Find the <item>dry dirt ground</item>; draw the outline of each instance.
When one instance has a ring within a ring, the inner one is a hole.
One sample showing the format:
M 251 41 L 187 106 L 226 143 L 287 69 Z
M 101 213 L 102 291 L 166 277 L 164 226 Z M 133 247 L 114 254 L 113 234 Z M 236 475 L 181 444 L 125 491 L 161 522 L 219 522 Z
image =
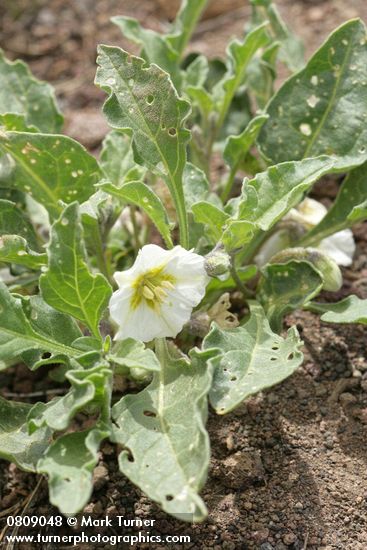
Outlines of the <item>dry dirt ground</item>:
M 225 417 L 210 416 L 209 424 L 213 455 L 208 483 L 202 493 L 211 514 L 205 524 L 190 526 L 168 517 L 118 473 L 115 447 L 105 445 L 96 474 L 95 492 L 86 511 L 97 517 L 116 514 L 157 519 L 158 533 L 191 535 L 192 543 L 185 545 L 140 545 L 136 548 L 158 548 L 294 550 L 318 549 L 363 550 L 367 548 L 367 451 L 366 447 L 367 415 L 367 389 L 366 328 L 359 326 L 342 327 L 320 324 L 318 318 L 310 313 L 300 313 L 288 318 L 288 324 L 297 324 L 305 342 L 305 362 L 293 377 L 264 395 L 255 398 Z M 1 24 L 0 44 L 10 58 L 20 57 L 28 61 L 36 75 L 53 83 L 62 107 L 67 116 L 66 132 L 81 141 L 92 150 L 97 149 L 107 129 L 100 112 L 103 95 L 93 86 L 95 51 L 97 42 L 114 43 L 132 49 L 109 21 L 110 16 L 123 13 L 137 17 L 148 27 L 159 29 L 166 25 L 175 3 L 162 0 L 77 0 L 2 0 L 0 7 Z M 304 38 L 309 55 L 332 29 L 348 18 L 360 16 L 367 21 L 367 2 L 360 0 L 291 1 L 279 0 L 278 5 L 287 22 Z M 0 523 L 0 540 L 4 533 L 4 517 L 11 512 L 20 513 L 28 503 L 27 515 L 57 513 L 48 504 L 47 486 L 33 475 L 20 472 L 13 466 L 0 461 Z M 242 30 L 249 8 L 245 1 L 228 0 L 220 2 L 213 0 L 212 6 L 195 34 L 191 49 L 213 55 L 222 55 L 228 39 Z M 345 284 L 339 295 L 354 293 L 367 298 L 367 244 L 366 225 L 356 228 L 357 252 L 355 262 L 345 273 Z M 0 387 L 3 395 L 21 395 L 50 387 L 41 372 L 31 375 L 23 366 L 0 374 Z M 335 196 L 335 183 L 316 188 L 316 195 L 327 200 Z M 44 544 L 38 547 L 49 550 L 60 546 Z M 10 548 L 28 548 L 23 544 Z

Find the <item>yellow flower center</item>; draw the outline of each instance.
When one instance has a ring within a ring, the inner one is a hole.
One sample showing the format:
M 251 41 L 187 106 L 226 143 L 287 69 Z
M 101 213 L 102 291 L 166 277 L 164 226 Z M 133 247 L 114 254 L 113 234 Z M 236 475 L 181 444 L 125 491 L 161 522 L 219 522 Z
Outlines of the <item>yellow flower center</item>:
M 168 296 L 167 291 L 172 290 L 176 280 L 174 276 L 164 272 L 165 266 L 161 266 L 152 269 L 138 276 L 132 284 L 134 291 L 131 301 L 131 305 L 132 309 L 136 309 L 144 299 L 146 304 L 153 309 L 158 309 Z

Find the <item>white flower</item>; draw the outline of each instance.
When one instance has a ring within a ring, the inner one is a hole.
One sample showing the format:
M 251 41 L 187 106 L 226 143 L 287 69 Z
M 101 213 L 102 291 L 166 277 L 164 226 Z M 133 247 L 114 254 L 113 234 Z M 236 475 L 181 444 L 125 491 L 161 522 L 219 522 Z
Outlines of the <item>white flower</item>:
M 345 229 L 323 239 L 316 247 L 322 251 L 335 261 L 338 265 L 347 266 L 351 265 L 355 250 L 355 243 L 351 229 Z M 296 208 L 292 208 L 284 218 L 286 220 L 296 221 L 308 230 L 314 227 L 325 217 L 327 210 L 323 204 L 313 199 L 306 198 Z M 291 245 L 286 231 L 280 230 L 272 235 L 261 248 L 255 259 L 257 265 L 262 266 L 273 256 L 281 250 Z
M 119 329 L 114 339 L 124 339 L 129 337 L 146 342 L 155 338 L 174 337 L 180 332 L 183 326 L 190 318 L 193 307 L 199 304 L 204 296 L 206 286 L 209 280 L 204 267 L 205 258 L 179 246 L 175 247 L 171 250 L 165 250 L 156 245 L 151 244 L 143 247 L 140 251 L 133 266 L 129 270 L 114 273 L 114 277 L 119 286 L 118 290 L 112 294 L 109 306 L 112 319 L 116 322 Z

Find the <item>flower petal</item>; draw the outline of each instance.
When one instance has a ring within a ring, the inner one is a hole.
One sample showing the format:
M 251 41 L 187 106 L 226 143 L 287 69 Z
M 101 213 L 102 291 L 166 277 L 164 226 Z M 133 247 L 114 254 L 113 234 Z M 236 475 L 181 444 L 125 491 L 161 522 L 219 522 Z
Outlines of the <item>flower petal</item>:
M 334 234 L 322 240 L 318 246 L 318 248 L 327 254 L 339 265 L 344 266 L 348 266 L 352 264 L 354 254 L 356 247 L 354 240 L 352 231 L 349 229 L 345 229 Z

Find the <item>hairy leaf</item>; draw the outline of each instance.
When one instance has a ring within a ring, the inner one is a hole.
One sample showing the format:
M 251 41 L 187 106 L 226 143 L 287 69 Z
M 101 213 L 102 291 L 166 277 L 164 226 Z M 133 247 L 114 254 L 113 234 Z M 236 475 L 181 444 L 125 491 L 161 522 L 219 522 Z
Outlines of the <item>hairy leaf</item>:
M 254 117 L 241 134 L 234 136 L 229 136 L 226 141 L 223 155 L 226 162 L 231 169 L 237 169 L 256 139 L 263 125 L 269 116 L 266 115 L 259 115 Z
M 89 369 L 69 370 L 65 375 L 72 387 L 70 391 L 63 397 L 57 397 L 47 403 L 40 402 L 33 406 L 28 416 L 28 424 L 30 433 L 46 425 L 56 431 L 60 431 L 65 430 L 76 413 L 94 400 L 102 402 L 105 387 L 111 372 L 106 365 L 102 364 Z
M 27 418 L 31 405 L 23 403 L 8 401 L 0 396 L 0 457 L 14 463 L 19 467 L 27 471 L 35 471 L 37 462 L 39 458 L 45 451 L 49 444 L 51 436 L 51 430 L 44 428 L 29 436 L 27 428 Z
M 51 217 L 55 218 L 61 213 L 62 207 L 59 201 L 70 203 L 76 200 L 82 202 L 88 199 L 95 191 L 94 184 L 101 180 L 101 172 L 96 161 L 79 143 L 68 137 L 35 133 L 17 132 L 6 132 L 0 136 L 0 151 L 7 155 L 10 169 L 4 172 L 0 171 L 0 186 L 14 188 L 29 194 L 47 209 Z
M 112 184 L 119 187 L 126 181 L 139 179 L 142 169 L 134 163 L 133 154 L 131 143 L 131 137 L 119 131 L 113 130 L 107 134 L 103 142 L 102 150 L 100 158 L 100 165 L 105 175 Z
M 184 127 L 184 122 L 189 113 L 190 108 L 187 102 L 179 99 L 168 75 L 155 65 L 145 66 L 142 59 L 130 55 L 119 48 L 107 46 L 99 46 L 98 67 L 96 78 L 96 83 L 110 95 L 103 109 L 109 123 L 112 127 L 122 129 L 131 128 L 136 160 L 145 165 L 165 180 L 174 200 L 181 231 L 181 244 L 187 247 L 188 240 L 187 219 L 185 210 L 182 177 L 186 161 L 186 145 L 191 134 Z
M 167 213 L 160 199 L 147 185 L 140 181 L 132 181 L 119 188 L 109 183 L 103 184 L 99 187 L 104 191 L 121 200 L 128 204 L 133 204 L 139 207 L 147 214 L 163 237 L 168 247 L 172 247 L 173 245 L 170 233 L 170 227 Z
M 59 508 L 60 512 L 64 514 L 75 514 L 82 510 L 89 500 L 93 489 L 92 477 L 94 468 L 98 461 L 98 452 L 101 441 L 107 437 L 108 433 L 97 429 L 93 429 L 82 432 L 70 433 L 62 436 L 53 443 L 39 461 L 37 467 L 38 473 L 46 474 L 49 479 L 50 502 Z
M 307 308 L 318 313 L 322 313 L 321 320 L 325 322 L 336 323 L 356 323 L 367 324 L 367 300 L 358 298 L 357 296 L 352 295 L 336 303 L 323 303 L 311 302 Z
M 339 169 L 361 165 L 367 159 L 367 128 L 365 120 L 367 95 L 367 88 L 365 84 L 367 77 L 367 49 L 366 30 L 362 21 L 355 19 L 344 24 L 335 31 L 314 55 L 303 70 L 287 80 L 270 102 L 266 111 L 269 117 L 260 134 L 259 141 L 263 152 L 274 164 L 289 160 L 297 160 L 307 157 L 313 157 L 324 154 L 337 156 Z
M 220 239 L 223 232 L 223 228 L 229 219 L 230 217 L 228 214 L 221 210 L 217 207 L 210 203 L 205 201 L 200 201 L 192 205 L 192 211 L 196 222 L 204 224 L 208 227 L 211 234 L 214 240 L 218 241 Z
M 0 235 L 17 235 L 24 238 L 33 249 L 37 250 L 39 246 L 35 231 L 30 221 L 24 212 L 12 201 L 0 199 Z
M 36 349 L 51 353 L 65 355 L 71 357 L 77 357 L 82 354 L 80 351 L 36 332 L 27 318 L 23 310 L 21 300 L 11 295 L 4 283 L 0 282 L 0 359 L 5 360 L 9 358 L 16 357 L 21 353 L 27 350 L 32 350 Z
M 124 369 L 137 368 L 146 369 L 152 371 L 160 370 L 160 364 L 156 356 L 153 351 L 145 347 L 143 343 L 130 338 L 119 342 L 117 342 L 106 358 L 117 365 L 117 373 L 120 367 Z
M 283 316 L 288 313 L 305 305 L 321 291 L 323 284 L 323 279 L 321 275 L 310 263 L 306 262 L 292 260 L 284 264 L 268 264 L 262 270 L 262 276 L 260 279 L 258 287 L 258 297 L 264 308 L 271 327 L 277 332 L 281 332 Z
M 243 401 L 253 395 L 280 382 L 292 374 L 297 367 L 302 363 L 303 356 L 300 350 L 301 342 L 296 328 L 292 327 L 284 338 L 273 332 L 261 306 L 255 302 L 250 302 L 250 318 L 243 326 L 227 330 L 222 330 L 215 324 L 204 340 L 203 348 L 207 350 L 216 349 L 217 354 L 211 361 L 214 368 L 214 376 L 213 383 L 210 393 L 210 402 L 218 414 L 224 414 L 231 411 Z
M 111 287 L 102 274 L 92 274 L 87 266 L 83 241 L 83 232 L 79 216 L 77 203 L 74 203 L 65 208 L 62 214 L 52 227 L 50 244 L 47 249 L 49 261 L 48 271 L 40 277 L 40 288 L 44 299 L 49 305 L 62 312 L 67 313 L 78 319 L 87 325 L 94 336 L 99 337 L 98 324 L 112 292 Z
M 209 457 L 209 448 L 208 437 L 204 427 L 207 415 L 206 397 L 211 383 L 211 370 L 205 363 L 213 353 L 193 351 L 191 357 L 191 364 L 183 359 L 174 359 L 166 349 L 161 349 L 164 344 L 160 343 L 160 352 L 161 370 L 155 374 L 150 385 L 137 395 L 127 395 L 113 407 L 113 417 L 117 426 L 114 433 L 115 440 L 126 449 L 119 456 L 119 465 L 122 472 L 151 498 L 159 503 L 165 511 L 183 520 L 192 521 L 202 520 L 206 515 L 206 507 L 196 492 L 202 487 L 206 477 Z
M 53 88 L 48 84 L 37 80 L 31 73 L 26 64 L 21 61 L 10 62 L 4 56 L 0 49 L 0 78 L 1 82 L 0 93 L 0 114 L 11 113 L 22 114 L 24 115 L 28 125 L 33 125 L 43 132 L 56 133 L 60 131 L 63 123 L 63 118 L 57 107 Z
M 22 265 L 30 269 L 36 270 L 47 264 L 47 258 L 46 254 L 40 254 L 30 249 L 25 239 L 16 235 L 4 235 L 0 237 L 0 262 L 11 263 Z
M 325 156 L 313 159 L 306 159 L 296 162 L 286 162 L 269 168 L 264 172 L 258 174 L 251 180 L 244 180 L 242 196 L 238 206 L 238 218 L 254 222 L 261 230 L 268 230 L 294 206 L 301 200 L 303 193 L 309 189 L 321 176 L 334 170 L 334 159 Z M 254 190 L 257 197 L 257 205 L 254 201 Z

